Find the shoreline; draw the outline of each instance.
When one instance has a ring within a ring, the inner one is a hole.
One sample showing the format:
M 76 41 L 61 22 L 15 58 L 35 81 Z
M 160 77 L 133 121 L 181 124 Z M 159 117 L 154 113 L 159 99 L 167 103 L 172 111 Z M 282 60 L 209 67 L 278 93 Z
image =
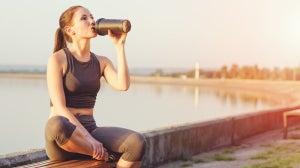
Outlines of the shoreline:
M 46 75 L 45 74 L 41 74 L 25 73 L 0 73 L 0 78 L 30 78 L 28 79 L 33 78 L 33 79 L 37 78 L 46 78 Z

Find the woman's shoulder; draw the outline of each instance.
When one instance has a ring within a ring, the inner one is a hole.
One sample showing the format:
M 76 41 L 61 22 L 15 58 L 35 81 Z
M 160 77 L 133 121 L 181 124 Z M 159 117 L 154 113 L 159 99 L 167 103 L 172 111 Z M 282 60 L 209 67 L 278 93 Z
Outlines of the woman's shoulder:
M 103 64 L 104 63 L 111 62 L 109 58 L 105 56 L 99 55 L 95 55 L 99 62 Z
M 53 61 L 59 63 L 64 63 L 66 60 L 66 55 L 64 51 L 64 49 L 60 49 L 62 50 L 59 50 L 55 52 L 49 57 L 49 61 Z

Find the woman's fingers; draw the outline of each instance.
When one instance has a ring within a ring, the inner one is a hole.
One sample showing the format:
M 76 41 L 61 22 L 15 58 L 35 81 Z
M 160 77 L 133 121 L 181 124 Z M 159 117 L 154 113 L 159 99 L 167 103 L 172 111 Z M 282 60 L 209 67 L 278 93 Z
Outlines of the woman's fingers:
M 116 45 L 117 44 L 124 44 L 126 40 L 127 34 L 128 33 L 117 34 L 113 34 L 111 30 L 109 29 L 108 28 L 108 33 L 109 37 L 114 41 L 112 42 Z
M 102 143 L 98 143 L 94 145 L 94 147 L 93 158 L 99 160 L 108 160 L 108 155 L 107 150 L 103 147 Z
M 99 151 L 100 158 L 103 158 L 105 155 L 105 150 L 101 144 L 101 148 L 100 146 Z

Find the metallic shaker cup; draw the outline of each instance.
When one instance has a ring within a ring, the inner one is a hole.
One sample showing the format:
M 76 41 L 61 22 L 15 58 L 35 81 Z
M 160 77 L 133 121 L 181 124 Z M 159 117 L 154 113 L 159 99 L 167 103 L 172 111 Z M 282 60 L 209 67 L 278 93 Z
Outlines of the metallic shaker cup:
M 113 34 L 122 34 L 124 32 L 126 33 L 130 31 L 131 27 L 131 25 L 130 21 L 125 19 L 126 20 L 118 19 L 109 19 L 101 18 L 97 20 L 96 23 L 95 27 L 96 31 L 98 34 L 103 36 L 108 34 L 108 29 L 110 29 L 111 30 Z

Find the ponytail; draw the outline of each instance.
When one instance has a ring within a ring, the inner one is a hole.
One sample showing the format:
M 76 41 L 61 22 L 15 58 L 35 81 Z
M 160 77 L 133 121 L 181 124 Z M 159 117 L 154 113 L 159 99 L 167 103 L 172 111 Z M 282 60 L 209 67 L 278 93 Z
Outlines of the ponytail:
M 61 14 L 59 21 L 59 27 L 56 31 L 55 36 L 54 48 L 53 53 L 58 51 L 59 50 L 67 47 L 67 42 L 72 43 L 72 41 L 71 37 L 66 34 L 63 30 L 67 25 L 72 25 L 72 19 L 74 14 L 78 8 L 84 8 L 81 6 L 71 6 Z
M 53 53 L 63 48 L 66 48 L 67 46 L 63 31 L 61 30 L 63 29 L 59 28 L 56 30 L 55 36 L 54 47 Z

